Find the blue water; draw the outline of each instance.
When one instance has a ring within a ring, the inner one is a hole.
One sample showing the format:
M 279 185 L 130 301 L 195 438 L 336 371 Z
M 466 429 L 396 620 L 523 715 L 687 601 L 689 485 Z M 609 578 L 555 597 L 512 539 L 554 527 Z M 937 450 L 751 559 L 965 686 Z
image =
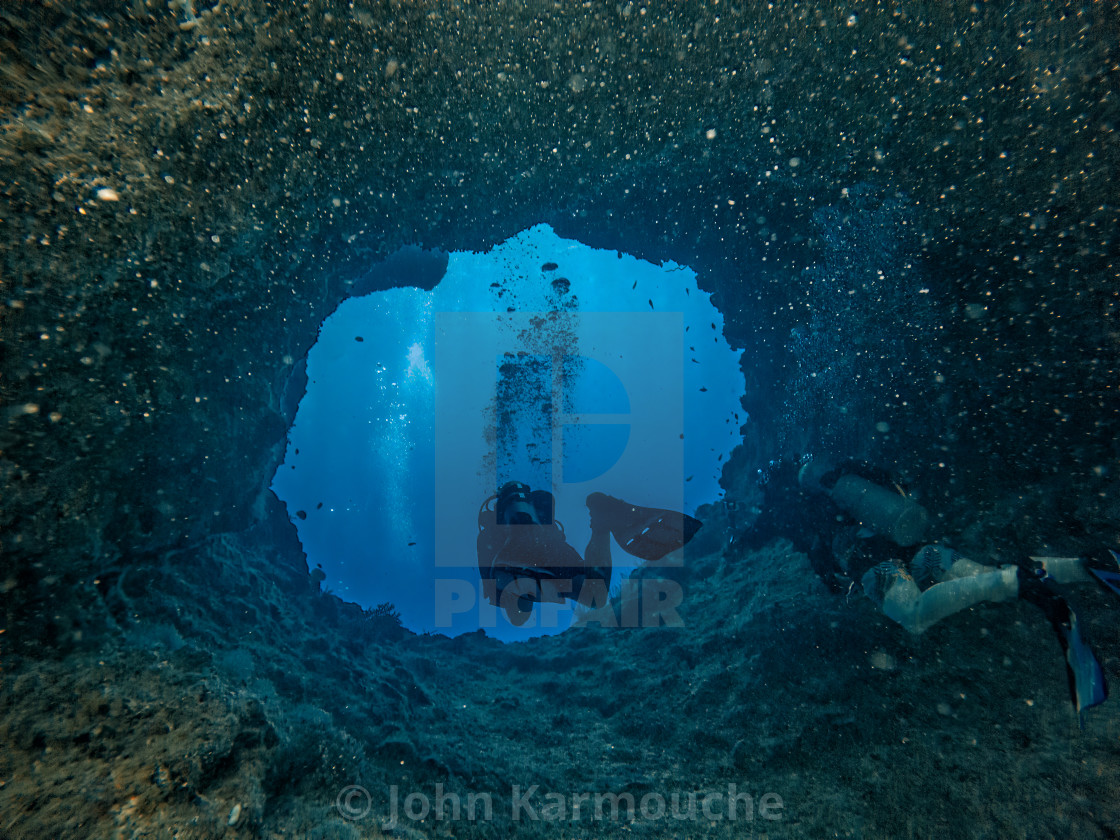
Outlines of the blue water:
M 528 626 L 517 628 L 479 599 L 475 547 L 478 506 L 509 478 L 552 490 L 568 541 L 582 552 L 589 536 L 585 496 L 597 490 L 640 504 L 692 511 L 722 496 L 717 479 L 747 417 L 738 402 L 745 389 L 739 353 L 723 339 L 723 320 L 689 268 L 671 263 L 661 266 L 560 238 L 543 224 L 521 233 L 486 253 L 454 253 L 436 289 L 399 288 L 347 300 L 326 320 L 306 362 L 309 384 L 290 433 L 286 456 L 271 485 L 295 522 L 311 566 L 323 568 L 326 589 L 366 607 L 392 602 L 408 629 L 453 635 L 479 629 L 506 641 L 562 631 L 572 623 L 569 607 L 539 605 Z M 614 545 L 615 586 L 637 561 Z

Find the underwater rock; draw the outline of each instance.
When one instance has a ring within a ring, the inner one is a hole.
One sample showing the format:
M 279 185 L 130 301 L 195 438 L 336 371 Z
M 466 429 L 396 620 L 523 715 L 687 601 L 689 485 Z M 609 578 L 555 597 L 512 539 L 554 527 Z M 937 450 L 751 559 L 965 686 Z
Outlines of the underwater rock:
M 492 791 L 504 819 L 479 835 L 508 833 L 512 783 L 538 782 L 553 792 L 723 790 L 732 781 L 782 795 L 799 834 L 1107 836 L 1118 825 L 1114 703 L 1078 729 L 1065 695 L 1064 666 L 1044 626 L 1017 604 L 977 608 L 914 644 L 859 600 L 827 597 L 800 556 L 779 548 L 742 552 L 731 522 L 689 573 L 684 627 L 653 633 L 588 629 L 509 650 L 486 638 L 415 637 L 312 585 L 294 526 L 268 490 L 302 386 L 300 367 L 323 319 L 348 295 L 439 281 L 450 250 L 483 250 L 537 221 L 591 245 L 696 267 L 749 366 L 745 444 L 725 468 L 733 504 L 750 507 L 749 476 L 784 444 L 791 453 L 827 441 L 847 455 L 870 451 L 923 480 L 926 503 L 983 553 L 1030 550 L 1032 540 L 1115 539 L 1116 404 L 1114 107 L 1114 8 L 1089 3 L 1072 15 L 1045 1 L 967 6 L 820 6 L 644 8 L 509 4 L 305 6 L 244 1 L 219 3 L 11 4 L 5 10 L 0 179 L 4 184 L 0 383 L 0 627 L 4 649 L 0 807 L 10 836 L 289 836 L 327 825 L 344 837 L 337 802 L 349 785 L 371 792 L 368 834 L 382 824 L 389 784 Z M 1118 658 L 1108 605 L 1087 594 L 1084 619 L 1114 680 Z M 392 725 L 406 733 L 393 760 L 375 753 Z M 898 667 L 874 668 L 867 652 L 882 649 Z

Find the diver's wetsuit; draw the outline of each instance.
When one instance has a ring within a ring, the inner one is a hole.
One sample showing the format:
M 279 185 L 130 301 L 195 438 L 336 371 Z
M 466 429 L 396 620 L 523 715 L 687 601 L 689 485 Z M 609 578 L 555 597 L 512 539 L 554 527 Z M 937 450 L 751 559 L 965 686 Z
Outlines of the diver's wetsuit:
M 884 472 L 849 461 L 815 479 L 823 492 L 803 491 L 797 462 L 778 462 L 763 477 L 764 508 L 745 540 L 748 547 L 759 547 L 775 537 L 785 537 L 809 556 L 813 569 L 833 592 L 850 589 L 857 580 L 888 617 L 917 635 L 943 618 L 982 601 L 998 602 L 1018 597 L 1040 608 L 1056 632 L 1065 652 L 1075 707 L 1079 713 L 1104 701 L 1108 695 L 1103 670 L 1081 632 L 1076 616 L 1054 583 L 1092 580 L 1090 573 L 1120 596 L 1120 554 L 1109 551 L 1107 556 L 1080 558 L 1018 558 L 1015 563 L 998 567 L 979 564 L 962 557 L 946 546 L 927 544 L 909 559 L 914 548 L 907 549 L 884 537 L 864 534 L 858 523 L 834 501 L 834 489 L 843 476 L 854 475 L 882 490 L 894 484 Z
M 607 600 L 612 570 L 610 543 L 612 536 L 627 553 L 651 563 L 686 545 L 703 523 L 689 515 L 665 509 L 637 506 L 602 493 L 591 493 L 586 500 L 591 519 L 592 536 L 583 557 L 565 541 L 564 532 L 554 518 L 554 498 L 548 491 L 533 491 L 523 483 L 510 480 L 482 504 L 479 512 L 477 546 L 479 571 L 485 597 L 494 605 L 501 605 L 512 623 L 519 626 L 527 620 L 533 603 L 544 601 L 558 603 L 568 598 L 587 606 L 603 606 Z

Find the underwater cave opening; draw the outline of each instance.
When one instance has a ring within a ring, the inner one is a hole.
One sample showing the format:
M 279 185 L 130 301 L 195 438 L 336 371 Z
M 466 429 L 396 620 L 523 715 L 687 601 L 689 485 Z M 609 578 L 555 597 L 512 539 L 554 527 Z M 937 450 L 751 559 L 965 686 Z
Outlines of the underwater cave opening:
M 656 265 L 617 251 L 593 249 L 538 224 L 484 253 L 452 252 L 441 280 L 429 291 L 411 285 L 348 298 L 324 322 L 306 360 L 307 387 L 289 434 L 286 454 L 270 485 L 295 522 L 311 568 L 322 568 L 327 589 L 368 609 L 391 602 L 409 630 L 455 635 L 480 629 L 506 642 L 562 631 L 573 623 L 572 605 L 541 605 L 525 626 L 515 627 L 482 599 L 476 554 L 478 506 L 509 479 L 552 491 L 566 538 L 581 553 L 590 535 L 585 496 L 597 490 L 644 505 L 691 512 L 721 497 L 720 474 L 747 418 L 740 401 L 746 389 L 738 352 L 723 337 L 723 315 L 697 286 L 695 271 L 672 262 Z M 612 546 L 616 587 L 640 562 Z

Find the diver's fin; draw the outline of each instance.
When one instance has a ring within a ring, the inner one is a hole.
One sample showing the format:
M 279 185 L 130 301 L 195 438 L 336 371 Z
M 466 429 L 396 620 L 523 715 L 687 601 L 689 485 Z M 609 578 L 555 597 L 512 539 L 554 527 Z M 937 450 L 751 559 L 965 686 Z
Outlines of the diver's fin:
M 601 493 L 592 493 L 586 500 L 592 516 L 592 530 L 605 524 L 623 550 L 645 561 L 659 560 L 688 543 L 702 525 L 701 521 L 683 513 L 662 509 L 635 506 Z
M 686 514 L 667 511 L 662 511 L 636 526 L 625 530 L 621 536 L 612 530 L 623 549 L 633 555 L 647 561 L 657 561 L 688 543 L 702 525 L 700 521 Z
M 1102 669 L 1091 648 L 1082 635 L 1076 614 L 1070 609 L 1067 623 L 1063 625 L 1061 632 L 1062 639 L 1066 648 L 1066 654 L 1077 711 L 1080 715 L 1084 710 L 1103 703 L 1107 696 L 1107 688 Z
M 1087 709 L 1100 704 L 1107 698 L 1107 686 L 1101 666 L 1081 631 L 1078 618 L 1066 600 L 1054 586 L 1052 581 L 1043 571 L 1034 575 L 1020 577 L 1020 597 L 1041 608 L 1057 633 L 1066 658 L 1070 685 L 1080 722 L 1083 726 L 1082 712 Z
M 1117 566 L 1117 571 L 1096 568 L 1092 566 L 1088 567 L 1089 572 L 1093 575 L 1105 586 L 1120 597 L 1120 553 L 1109 549 L 1111 555 Z
M 1090 573 L 1094 575 L 1103 585 L 1107 587 L 1120 597 L 1120 572 L 1111 572 L 1094 569 L 1089 569 Z

